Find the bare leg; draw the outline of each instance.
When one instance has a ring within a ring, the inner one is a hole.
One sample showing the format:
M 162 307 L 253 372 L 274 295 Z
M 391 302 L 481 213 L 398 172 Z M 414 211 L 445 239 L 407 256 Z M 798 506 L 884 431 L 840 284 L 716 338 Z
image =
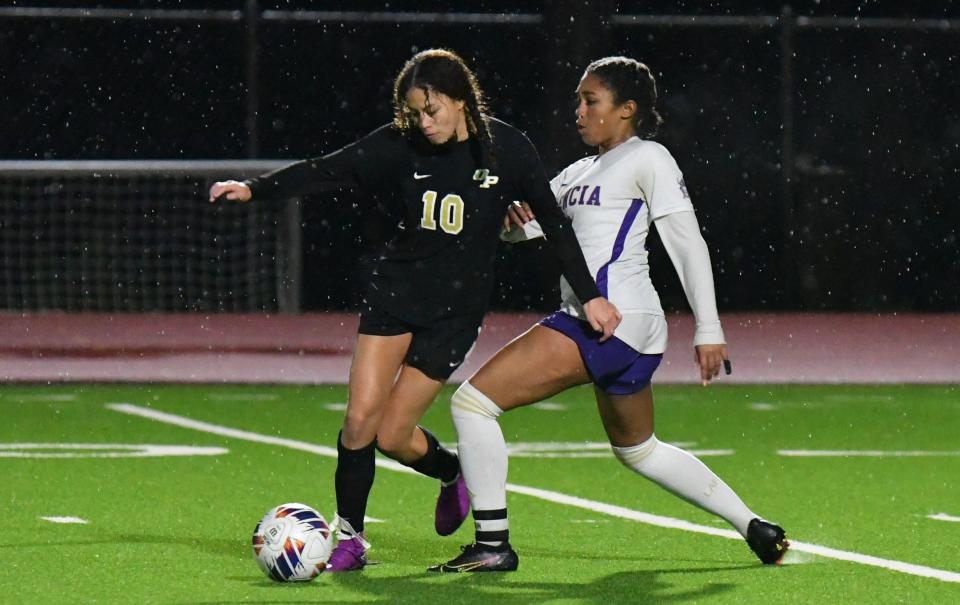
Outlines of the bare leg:
M 646 441 L 654 432 L 654 413 L 652 389 L 650 385 L 634 394 L 618 396 L 611 395 L 594 386 L 599 415 L 611 445 L 618 447 L 629 447 Z
M 338 455 L 335 476 L 335 485 L 338 515 L 353 532 L 363 532 L 364 518 L 368 497 L 373 485 L 375 474 L 375 437 L 389 397 L 413 336 L 409 333 L 395 336 L 358 335 L 350 376 L 348 404 L 340 436 L 337 443 Z M 338 563 L 344 570 L 363 563 L 359 559 L 364 549 L 358 546 L 356 556 Z
M 553 329 L 536 325 L 507 345 L 488 361 L 468 381 L 504 411 L 535 403 L 573 386 L 589 383 L 590 379 L 576 345 L 571 339 Z
M 391 394 L 377 436 L 378 447 L 381 452 L 424 475 L 437 479 L 441 482 L 440 491 L 435 509 L 434 527 L 439 535 L 449 535 L 456 531 L 469 514 L 469 499 L 464 481 L 460 477 L 460 461 L 454 452 L 443 447 L 432 433 L 418 424 L 426 410 L 433 401 L 442 386 L 442 382 L 432 379 L 417 368 L 405 365 Z
M 416 426 L 439 392 L 443 383 L 429 377 L 418 369 L 405 365 L 401 370 L 399 377 L 387 401 L 377 434 L 378 448 L 386 455 L 405 464 L 410 464 L 423 457 L 427 451 L 427 441 L 422 431 Z
M 366 446 L 374 440 L 391 393 L 412 339 L 412 335 L 408 333 L 396 336 L 358 335 L 354 356 L 350 370 L 348 402 L 342 431 L 341 442 L 347 448 L 356 449 Z

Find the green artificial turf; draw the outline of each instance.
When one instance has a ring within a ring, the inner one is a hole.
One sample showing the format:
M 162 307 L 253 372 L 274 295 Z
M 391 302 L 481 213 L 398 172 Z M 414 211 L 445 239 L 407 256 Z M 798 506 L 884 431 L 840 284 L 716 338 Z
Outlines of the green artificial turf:
M 782 567 L 761 567 L 742 541 L 663 527 L 518 493 L 508 494 L 512 543 L 522 558 L 518 573 L 439 576 L 426 573 L 425 567 L 454 556 L 473 536 L 469 521 L 451 538 L 433 534 L 432 510 L 437 488 L 432 480 L 379 467 L 367 514 L 383 522 L 366 526 L 374 564 L 360 573 L 321 576 L 312 582 L 298 585 L 273 583 L 256 567 L 249 544 L 252 528 L 267 509 L 290 500 L 309 503 L 329 518 L 334 514 L 333 458 L 280 444 L 262 443 L 173 425 L 115 411 L 106 405 L 124 403 L 258 435 L 334 448 L 346 394 L 344 386 L 0 386 L 0 443 L 168 444 L 227 448 L 217 456 L 76 458 L 0 458 L 0 477 L 4 478 L 0 578 L 0 602 L 19 603 L 443 603 L 951 603 L 960 602 L 960 584 L 802 552 L 791 553 Z M 657 437 L 694 450 L 734 450 L 731 455 L 702 457 L 759 514 L 782 524 L 794 541 L 959 573 L 960 523 L 929 519 L 936 512 L 960 517 L 960 388 L 953 386 L 765 386 L 657 387 Z M 549 400 L 553 405 L 516 410 L 500 418 L 508 442 L 585 444 L 577 457 L 511 457 L 509 483 L 717 528 L 729 526 L 627 471 L 606 451 L 586 445 L 604 442 L 589 388 L 577 388 Z M 927 451 L 938 455 L 886 457 L 784 457 L 776 452 L 786 450 Z M 455 442 L 445 391 L 423 421 L 445 442 Z M 79 516 L 88 524 L 54 524 L 42 516 Z

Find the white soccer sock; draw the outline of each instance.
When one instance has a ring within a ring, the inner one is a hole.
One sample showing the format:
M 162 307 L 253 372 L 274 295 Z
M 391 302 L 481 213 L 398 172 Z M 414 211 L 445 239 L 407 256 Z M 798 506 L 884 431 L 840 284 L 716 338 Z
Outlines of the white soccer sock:
M 726 520 L 745 538 L 749 522 L 756 517 L 731 488 L 698 459 L 689 453 L 666 443 L 659 442 L 654 434 L 640 445 L 628 447 L 612 447 L 615 455 L 625 466 L 691 503 Z
M 451 399 L 452 416 L 458 435 L 458 452 L 461 468 L 470 497 L 479 542 L 498 544 L 501 540 L 492 537 L 507 532 L 509 527 L 506 512 L 506 483 L 508 463 L 507 447 L 497 418 L 503 411 L 494 402 L 468 382 L 463 382 Z

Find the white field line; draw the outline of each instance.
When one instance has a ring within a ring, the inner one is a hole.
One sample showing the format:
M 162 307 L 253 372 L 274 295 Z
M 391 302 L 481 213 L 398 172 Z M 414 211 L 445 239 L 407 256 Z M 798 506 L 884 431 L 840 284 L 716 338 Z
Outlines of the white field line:
M 11 399 L 17 399 L 22 402 L 71 402 L 76 400 L 76 395 L 72 394 L 25 394 Z
M 743 539 L 740 534 L 732 530 L 708 527 L 673 518 L 656 515 L 531 487 L 508 484 L 507 490 L 552 502 L 603 513 L 660 527 L 675 529 L 739 540 Z M 947 582 L 960 583 L 960 573 L 871 556 L 797 541 L 790 539 L 790 551 L 804 552 L 824 557 L 878 567 L 903 573 L 936 579 Z
M 507 483 L 507 491 L 548 501 L 660 527 L 716 536 L 736 540 L 742 540 L 740 534 L 732 530 L 715 528 L 673 518 L 657 515 L 541 489 Z M 337 457 L 336 449 L 294 440 L 269 436 L 199 421 L 130 404 L 106 404 L 109 409 L 203 432 L 255 442 L 280 446 L 330 457 Z M 960 583 L 960 573 L 892 560 L 791 540 L 791 550 L 890 570 L 953 583 Z M 417 472 L 396 462 L 377 458 L 376 464 L 381 467 L 412 474 Z
M 508 453 L 511 458 L 613 458 L 609 442 L 588 442 L 507 442 Z M 734 455 L 735 451 L 730 449 L 693 449 L 697 442 L 669 442 L 674 446 L 686 449 L 690 453 L 698 457 L 717 456 L 729 456 Z M 454 451 L 457 447 L 456 443 L 447 442 L 441 445 Z
M 577 452 L 573 451 L 555 452 L 532 452 L 525 450 L 509 451 L 510 458 L 562 458 L 566 459 L 579 458 L 607 458 L 612 459 L 613 455 L 608 451 L 595 451 Z M 725 456 L 730 456 L 736 452 L 730 449 L 722 450 L 705 450 L 687 449 L 686 451 L 698 457 Z
M 948 456 L 960 456 L 960 451 L 928 451 L 918 450 L 908 451 L 886 450 L 778 450 L 777 454 L 782 456 L 795 457 L 925 457 Z
M 213 456 L 230 452 L 227 448 L 172 445 L 138 444 L 103 444 L 81 443 L 0 443 L 0 458 L 104 458 L 194 456 Z M 47 450 L 68 450 L 59 452 L 53 452 Z
M 88 524 L 88 521 L 78 517 L 68 516 L 41 516 L 40 519 L 48 521 L 53 523 L 64 524 Z
M 507 443 L 508 453 L 511 458 L 613 458 L 609 442 L 513 442 Z M 735 454 L 734 450 L 726 449 L 707 450 L 703 449 L 690 449 L 696 442 L 671 442 L 671 445 L 687 449 L 691 454 L 702 457 L 709 456 L 729 456 Z M 452 450 L 457 447 L 457 443 L 445 443 L 444 446 Z
M 535 409 L 546 411 L 563 411 L 567 409 L 567 405 L 565 404 L 547 401 L 534 403 L 531 407 Z
M 278 399 L 277 395 L 273 393 L 213 393 L 208 395 L 208 399 L 219 401 L 272 401 Z
M 335 448 L 250 432 L 195 420 L 188 418 L 126 403 L 113 403 L 105 405 L 109 409 L 120 412 L 139 416 L 164 423 L 227 437 L 271 445 L 275 445 L 328 457 L 337 458 L 337 452 Z M 406 472 L 412 474 L 420 474 L 398 462 L 377 458 L 376 465 L 400 472 Z
M 944 513 L 936 513 L 938 514 L 927 515 L 927 519 L 935 520 L 953 522 L 960 522 L 960 517 L 951 515 Z

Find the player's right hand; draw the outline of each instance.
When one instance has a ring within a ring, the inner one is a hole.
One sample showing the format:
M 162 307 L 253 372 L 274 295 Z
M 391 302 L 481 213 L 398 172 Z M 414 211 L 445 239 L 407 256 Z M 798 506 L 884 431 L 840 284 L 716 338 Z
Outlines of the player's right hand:
M 592 299 L 583 305 L 584 312 L 588 321 L 595 331 L 602 333 L 599 342 L 603 342 L 611 337 L 622 319 L 622 316 L 614 304 L 603 297 L 597 297 Z
M 244 202 L 249 201 L 252 197 L 252 193 L 249 187 L 244 183 L 233 180 L 218 182 L 214 183 L 211 187 L 209 195 L 209 200 L 211 204 L 220 199 L 225 199 L 235 201 Z
M 508 210 L 503 220 L 504 229 L 509 232 L 513 225 L 522 228 L 525 223 L 532 221 L 535 217 L 529 205 L 525 202 L 514 201 L 508 208 Z

